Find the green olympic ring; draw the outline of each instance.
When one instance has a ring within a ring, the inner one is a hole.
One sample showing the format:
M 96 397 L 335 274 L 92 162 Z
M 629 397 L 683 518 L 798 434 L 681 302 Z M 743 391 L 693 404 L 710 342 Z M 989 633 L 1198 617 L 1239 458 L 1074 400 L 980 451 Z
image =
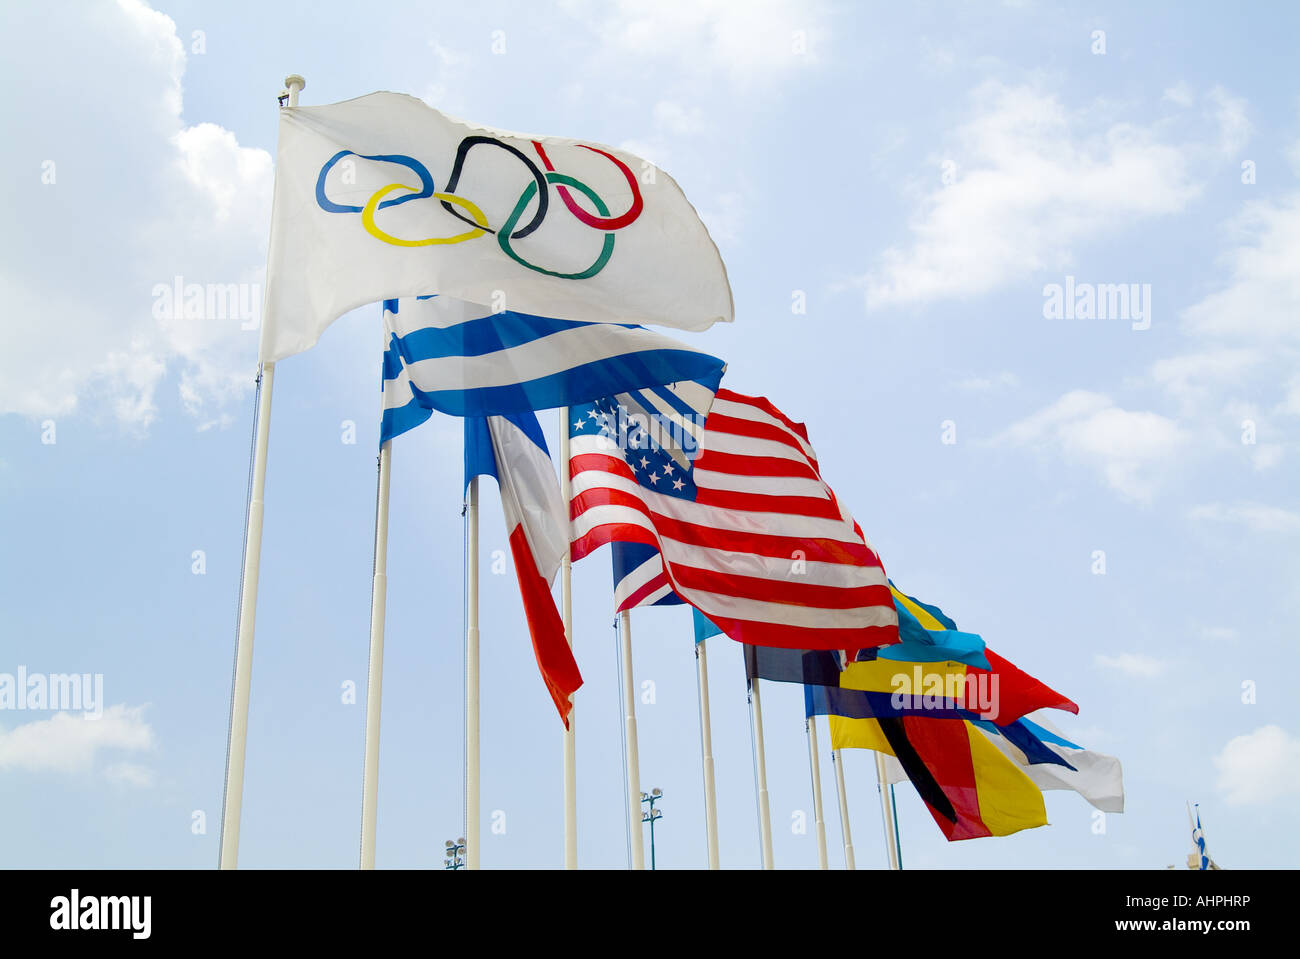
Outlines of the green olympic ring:
M 585 270 L 574 273 L 564 273 L 548 270 L 528 262 L 512 249 L 510 236 L 519 220 L 537 192 L 537 182 L 529 182 L 514 209 L 497 234 L 498 244 L 507 255 L 526 268 L 543 274 L 562 279 L 587 279 L 599 273 L 607 263 L 612 255 L 615 238 L 613 232 L 606 232 L 602 250 L 595 262 Z M 548 183 L 565 185 L 580 191 L 592 201 L 601 217 L 609 217 L 609 209 L 598 194 L 585 184 L 568 175 L 549 171 L 544 175 Z

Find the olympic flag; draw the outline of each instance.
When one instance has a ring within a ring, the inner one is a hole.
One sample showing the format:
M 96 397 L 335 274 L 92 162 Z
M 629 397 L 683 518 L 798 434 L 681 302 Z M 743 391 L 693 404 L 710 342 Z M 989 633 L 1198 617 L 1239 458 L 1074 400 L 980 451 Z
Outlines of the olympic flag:
M 329 324 L 346 311 L 375 301 L 437 292 L 491 308 L 580 321 L 650 324 L 697 331 L 734 317 L 725 267 L 703 223 L 672 177 L 632 154 L 599 144 L 502 132 L 452 119 L 412 96 L 380 91 L 333 105 L 282 108 L 281 114 L 260 360 L 270 363 L 312 347 Z

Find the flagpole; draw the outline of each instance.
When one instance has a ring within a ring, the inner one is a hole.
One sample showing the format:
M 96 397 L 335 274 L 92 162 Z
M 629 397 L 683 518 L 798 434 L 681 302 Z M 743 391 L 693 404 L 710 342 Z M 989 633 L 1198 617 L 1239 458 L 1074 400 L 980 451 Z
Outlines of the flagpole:
M 893 783 L 889 783 L 887 787 L 890 799 L 895 853 L 895 857 L 900 870 L 902 869 L 901 854 L 901 839 L 899 831 L 895 788 Z
M 388 531 L 391 450 L 391 440 L 381 444 L 379 457 L 372 589 L 363 782 L 360 869 L 374 869 L 377 814 L 378 771 L 386 601 L 386 566 Z
M 831 754 L 836 776 L 839 807 L 845 857 L 845 865 L 847 870 L 855 870 L 856 868 L 852 842 L 843 762 L 841 750 L 832 749 Z
M 621 632 L 621 654 L 624 708 L 624 732 L 627 758 L 628 818 L 630 828 L 632 859 L 632 870 L 644 870 L 644 853 L 643 832 L 641 826 L 641 793 L 639 783 L 639 755 L 635 708 L 634 675 L 632 657 L 630 612 L 624 609 L 620 614 Z
M 237 869 L 245 761 L 253 644 L 264 511 L 264 494 L 274 368 L 274 363 L 263 363 L 257 379 L 254 450 L 252 459 L 239 600 L 239 614 L 228 740 L 219 865 L 221 869 Z
M 480 869 L 480 703 L 479 566 L 479 479 L 477 475 L 470 480 L 467 492 L 466 511 L 466 590 L 465 683 L 465 855 L 466 867 L 471 870 Z
M 695 642 L 697 668 L 700 714 L 702 760 L 704 780 L 706 836 L 708 853 L 709 870 L 719 870 L 716 793 L 712 747 L 706 650 L 704 642 Z
M 815 716 L 807 716 L 805 723 L 809 746 L 810 768 L 812 780 L 815 822 L 818 846 L 819 868 L 823 870 L 828 869 L 827 841 L 823 812 L 822 792 L 815 720 Z
M 576 748 L 576 701 L 571 708 L 563 741 L 564 850 L 565 869 L 577 869 Z M 559 440 L 561 492 L 566 511 L 572 508 L 570 466 L 569 407 L 560 408 Z M 566 639 L 572 650 L 573 644 L 572 625 L 571 546 L 567 545 L 561 565 L 562 616 Z
M 881 801 L 882 812 L 889 866 L 890 870 L 898 870 L 900 865 L 895 833 L 893 828 L 895 821 L 892 792 L 889 788 L 885 766 L 884 755 L 878 751 L 874 753 L 878 785 Z
M 219 869 L 237 869 L 245 762 L 252 661 L 264 513 L 264 497 L 275 362 L 263 362 L 259 372 L 257 389 L 254 450 L 252 459 L 244 539 L 235 661 L 233 677 L 220 843 Z M 295 74 L 285 78 L 289 107 L 296 107 L 306 80 Z
M 773 858 L 770 807 L 767 784 L 761 704 L 758 679 L 749 682 L 750 692 L 749 699 L 753 737 L 756 785 L 759 810 L 762 869 L 773 869 Z

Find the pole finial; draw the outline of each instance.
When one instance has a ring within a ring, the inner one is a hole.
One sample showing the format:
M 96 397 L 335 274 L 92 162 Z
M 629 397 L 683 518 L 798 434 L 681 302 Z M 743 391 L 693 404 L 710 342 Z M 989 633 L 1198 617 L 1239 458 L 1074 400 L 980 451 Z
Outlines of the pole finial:
M 288 105 L 295 108 L 298 104 L 298 96 L 301 90 L 305 88 L 306 82 L 302 76 L 297 74 L 291 74 L 285 78 L 284 83 L 287 94 Z M 284 99 L 282 96 L 281 102 L 283 106 Z

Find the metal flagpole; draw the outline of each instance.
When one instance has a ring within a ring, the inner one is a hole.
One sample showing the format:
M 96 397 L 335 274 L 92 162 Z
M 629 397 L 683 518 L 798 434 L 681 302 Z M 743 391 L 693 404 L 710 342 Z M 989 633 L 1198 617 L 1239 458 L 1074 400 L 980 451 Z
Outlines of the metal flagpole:
M 563 742 L 564 847 L 565 869 L 577 869 L 576 748 L 576 702 L 570 711 Z M 567 406 L 560 409 L 559 435 L 561 492 L 566 511 L 571 509 L 569 410 Z M 567 544 L 561 567 L 562 614 L 565 635 L 571 649 L 573 645 L 572 625 L 571 548 Z
M 697 666 L 701 735 L 702 760 L 704 780 L 706 833 L 709 867 L 712 871 L 719 869 L 719 860 L 717 826 L 717 812 L 713 754 L 712 749 L 707 663 L 705 642 L 695 642 L 695 653 Z
M 379 458 L 372 589 L 363 782 L 360 869 L 373 869 L 375 864 L 379 749 L 386 600 L 386 566 L 389 505 L 391 441 L 386 441 L 381 446 Z
M 476 870 L 480 868 L 480 774 L 479 577 L 479 479 L 477 475 L 470 480 L 467 492 L 466 509 L 466 597 L 465 676 L 465 852 L 467 869 Z
M 815 822 L 818 846 L 819 868 L 824 870 L 828 868 L 827 842 L 823 811 L 822 793 L 815 721 L 815 716 L 808 716 L 805 722 L 809 745 L 810 769 L 812 780 Z
M 762 869 L 773 869 L 773 858 L 770 808 L 767 784 L 759 681 L 755 679 L 749 683 L 750 691 L 749 697 L 756 777 L 756 785 L 759 810 Z
M 644 849 L 642 824 L 641 795 L 639 784 L 639 756 L 635 709 L 634 673 L 632 659 L 630 612 L 624 609 L 620 614 L 621 632 L 621 660 L 622 664 L 624 711 L 624 728 L 627 762 L 628 813 L 631 839 L 632 870 L 644 870 Z
M 887 787 L 889 794 L 892 819 L 893 832 L 895 855 L 898 867 L 901 871 L 902 868 L 901 855 L 901 840 L 899 830 L 895 788 L 893 783 L 889 783 Z
M 874 752 L 876 770 L 878 781 L 878 789 L 881 798 L 882 814 L 888 857 L 889 869 L 894 870 L 900 869 L 900 865 L 896 840 L 896 835 L 893 827 L 895 823 L 892 792 L 889 787 L 885 766 L 884 755 L 879 752 Z
M 221 830 L 219 869 L 237 869 L 254 633 L 264 512 L 264 495 L 275 362 L 261 364 L 258 380 L 256 408 L 256 428 L 246 518 L 240 591 L 236 650 L 233 677 Z M 285 79 L 289 107 L 297 107 L 300 92 L 305 86 L 305 80 L 296 74 Z
M 836 776 L 840 817 L 844 848 L 846 870 L 856 870 L 849 819 L 848 806 L 842 755 L 841 750 L 832 750 L 831 754 Z

